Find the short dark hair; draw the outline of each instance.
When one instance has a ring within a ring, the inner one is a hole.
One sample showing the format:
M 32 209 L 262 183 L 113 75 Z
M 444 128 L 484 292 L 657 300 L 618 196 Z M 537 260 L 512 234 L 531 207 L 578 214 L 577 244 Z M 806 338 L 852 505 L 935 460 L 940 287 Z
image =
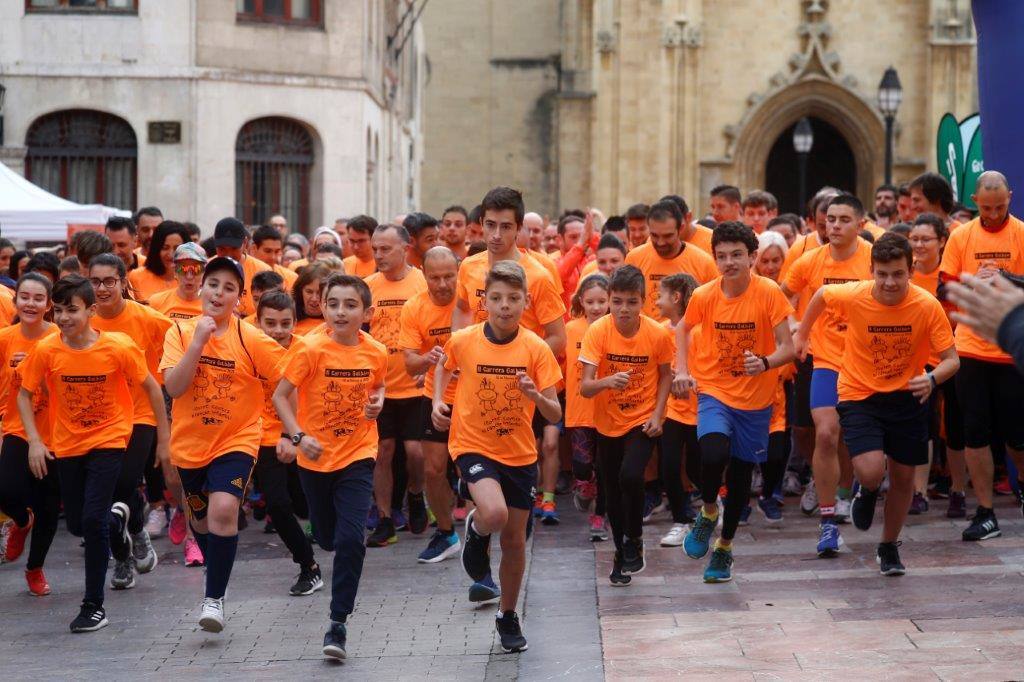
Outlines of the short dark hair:
M 378 225 L 378 221 L 367 215 L 360 214 L 350 219 L 347 224 L 347 230 L 361 233 L 371 235 Z
M 899 192 L 896 186 L 887 183 L 883 183 L 876 188 L 874 193 L 876 196 L 879 192 L 886 191 L 891 192 L 894 196 L 898 196 Z
M 744 209 L 753 206 L 763 207 L 768 210 L 774 210 L 778 208 L 778 201 L 774 195 L 764 190 L 753 190 L 744 197 L 741 204 Z
M 8 239 L 0 237 L 0 249 L 7 248 L 14 248 L 14 244 Z
M 279 311 L 288 310 L 295 312 L 295 305 L 293 299 L 287 292 L 280 290 L 268 291 L 261 297 L 257 306 L 257 319 L 261 318 L 264 310 L 268 308 Z M 252 284 L 255 289 L 255 276 Z
M 145 216 L 163 218 L 162 210 L 154 206 L 149 206 L 138 209 L 132 217 L 133 222 L 137 225 L 140 217 Z
M 773 218 L 769 221 L 766 229 L 770 229 L 774 226 L 780 224 L 789 224 L 793 229 L 795 234 L 799 236 L 802 225 L 802 221 L 796 214 L 790 213 L 783 213 Z
M 670 201 L 677 205 L 684 216 L 690 212 L 688 205 L 684 198 L 678 195 L 672 194 L 663 196 L 659 200 L 659 202 Z
M 564 235 L 566 226 L 571 223 L 576 222 L 584 223 L 587 218 L 578 216 L 575 212 L 568 212 L 559 219 L 557 226 L 557 233 L 560 235 Z
M 638 292 L 642 298 L 646 296 L 646 292 L 645 279 L 643 273 L 635 266 L 627 264 L 616 270 L 612 275 L 609 282 L 609 292 Z
M 894 225 L 888 228 L 888 232 L 896 234 L 900 234 L 908 238 L 912 230 L 912 226 L 908 223 L 902 222 Z
M 409 233 L 412 238 L 418 238 L 419 234 L 424 230 L 438 227 L 438 220 L 429 214 L 422 212 L 415 212 L 407 215 L 403 221 L 403 225 Z
M 905 260 L 909 269 L 913 270 L 913 254 L 911 246 L 907 238 L 899 234 L 888 232 L 879 237 L 871 247 L 871 257 L 872 263 L 887 263 L 899 260 Z
M 614 248 L 622 252 L 623 256 L 627 255 L 627 250 L 625 246 L 622 242 L 615 234 L 606 233 L 601 236 L 598 245 L 597 250 L 608 248 Z
M 31 256 L 25 268 L 25 272 L 44 272 L 50 274 L 53 280 L 60 279 L 60 262 L 56 256 L 51 252 L 47 251 L 42 251 Z
M 680 294 L 680 313 L 685 312 L 692 294 L 699 285 L 693 276 L 687 273 L 676 273 L 663 278 L 659 282 L 659 286 L 671 292 Z
M 469 215 L 467 211 L 463 206 L 459 205 L 452 205 L 447 207 L 441 212 L 442 220 L 446 214 L 451 213 L 458 213 L 462 215 L 469 222 Z
M 829 200 L 827 208 L 834 206 L 847 206 L 853 209 L 855 214 L 859 217 L 863 217 L 865 213 L 864 205 L 859 198 L 852 194 L 848 193 L 842 193 Z
M 508 187 L 501 186 L 492 189 L 485 196 L 481 202 L 481 219 L 486 211 L 491 210 L 497 211 L 506 210 L 513 210 L 515 217 L 516 225 L 522 225 L 525 213 L 525 206 L 521 192 L 515 189 Z
M 898 196 L 909 197 L 910 195 L 909 183 L 901 183 L 897 188 Z
M 69 305 L 74 297 L 79 297 L 86 306 L 93 306 L 96 301 L 95 293 L 88 279 L 78 274 L 70 274 L 58 280 L 53 286 L 51 298 L 54 304 Z
M 499 261 L 492 266 L 485 279 L 485 291 L 489 290 L 493 284 L 500 282 L 508 285 L 525 293 L 528 292 L 526 275 L 524 269 L 518 263 L 511 261 Z
M 708 217 L 703 218 L 699 219 L 695 222 L 698 224 L 713 230 L 717 225 L 716 221 L 712 218 Z
M 89 261 L 87 266 L 91 272 L 92 268 L 97 266 L 114 268 L 119 279 L 125 279 L 127 276 L 127 269 L 123 260 L 119 257 L 111 253 L 104 253 L 96 256 Z
M 374 236 L 377 234 L 383 234 L 389 230 L 394 230 L 400 240 L 407 244 L 411 244 L 412 239 L 408 231 L 404 226 L 391 223 L 381 223 L 374 230 Z
M 282 242 L 283 246 L 283 239 L 280 233 L 275 227 L 268 225 L 262 225 L 254 230 L 252 236 L 252 241 L 257 247 L 261 246 L 264 241 L 272 240 Z
M 951 212 L 955 203 L 952 188 L 948 181 L 942 176 L 933 172 L 924 172 L 909 183 L 908 190 L 919 188 L 924 196 L 930 203 L 939 205 L 947 213 Z
M 255 274 L 252 278 L 250 287 L 265 292 L 276 289 L 283 289 L 284 285 L 284 279 L 282 275 L 272 270 L 265 270 Z
M 340 258 L 343 256 L 343 249 L 334 242 L 326 242 L 318 245 L 315 254 L 329 253 Z
M 624 217 L 619 215 L 610 216 L 605 222 L 601 231 L 603 235 L 609 232 L 619 232 L 627 230 L 627 225 Z
M 75 256 L 69 256 L 64 258 L 60 262 L 60 269 L 61 273 L 76 273 L 80 272 L 81 267 L 79 259 Z
M 32 253 L 26 250 L 17 250 L 11 257 L 8 272 L 9 279 L 17 280 L 19 266 L 22 260 L 31 259 Z
M 712 188 L 710 192 L 710 196 L 713 197 L 721 196 L 731 203 L 742 203 L 742 196 L 738 187 L 726 184 L 721 184 Z
M 368 286 L 362 278 L 356 276 L 339 273 L 336 273 L 329 276 L 323 283 L 321 287 L 322 298 L 326 299 L 327 295 L 332 288 L 337 287 L 350 287 L 355 289 L 358 294 L 364 309 L 372 306 L 372 294 Z
M 866 229 L 864 229 L 860 232 L 859 236 L 866 241 L 873 244 L 875 242 L 875 238 L 873 233 Z
M 467 250 L 467 256 L 471 256 L 480 253 L 485 252 L 487 248 L 486 242 L 482 241 L 473 241 L 468 245 Z
M 827 210 L 827 205 L 822 209 L 821 204 L 826 203 L 841 192 L 836 188 L 829 186 L 825 186 L 818 190 L 812 198 L 808 202 L 808 215 L 813 218 L 818 210 Z
M 724 221 L 715 227 L 712 234 L 712 251 L 720 244 L 727 243 L 741 243 L 746 246 L 749 254 L 754 253 L 758 248 L 759 244 L 757 236 L 752 228 L 741 222 L 737 221 Z
M 483 214 L 483 206 L 479 204 L 470 211 L 467 220 L 470 223 L 474 223 L 478 224 L 481 222 Z
M 137 235 L 137 228 L 134 221 L 130 217 L 112 216 L 107 221 L 105 227 L 105 231 L 115 231 L 128 230 L 130 235 L 135 236 Z
M 175 234 L 181 238 L 183 244 L 192 240 L 184 226 L 179 222 L 165 220 L 157 226 L 153 233 L 144 267 L 155 275 L 162 277 L 166 274 L 166 269 L 160 254 L 169 236 Z
M 626 211 L 625 216 L 626 221 L 640 219 L 644 220 L 648 219 L 650 207 L 646 204 L 642 203 L 632 204 Z
M 36 272 L 27 273 L 17 280 L 15 287 L 15 292 L 19 291 L 23 283 L 30 282 L 35 282 L 41 285 L 45 288 L 47 297 L 48 299 L 52 297 L 52 293 L 53 283 L 45 276 Z
M 92 258 L 105 253 L 112 253 L 114 248 L 110 239 L 103 233 L 91 230 L 87 230 L 79 233 L 76 245 L 76 255 L 78 256 L 80 263 L 87 267 L 90 265 Z
M 939 239 L 946 239 L 949 235 L 949 230 L 944 221 L 935 213 L 925 212 L 918 215 L 913 224 L 913 228 L 919 225 L 931 225 L 936 235 Z
M 183 223 L 187 232 L 190 236 L 192 238 L 201 236 L 201 229 L 196 223 L 187 221 Z
M 648 222 L 652 220 L 663 220 L 672 219 L 675 221 L 677 230 L 681 228 L 685 217 L 675 202 L 670 200 L 665 200 L 656 203 L 650 207 L 646 214 L 646 218 Z

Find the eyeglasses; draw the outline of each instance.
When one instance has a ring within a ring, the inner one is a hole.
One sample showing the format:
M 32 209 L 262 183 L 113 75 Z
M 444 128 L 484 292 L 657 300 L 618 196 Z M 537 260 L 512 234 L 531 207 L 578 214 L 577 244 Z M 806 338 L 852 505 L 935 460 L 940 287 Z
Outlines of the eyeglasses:
M 201 276 L 204 270 L 204 266 L 199 263 L 192 263 L 182 264 L 180 263 L 175 265 L 176 271 L 179 275 L 186 275 Z
M 101 278 L 90 278 L 90 283 L 95 290 L 101 287 L 108 289 L 113 289 L 122 281 L 118 278 L 113 277 Z

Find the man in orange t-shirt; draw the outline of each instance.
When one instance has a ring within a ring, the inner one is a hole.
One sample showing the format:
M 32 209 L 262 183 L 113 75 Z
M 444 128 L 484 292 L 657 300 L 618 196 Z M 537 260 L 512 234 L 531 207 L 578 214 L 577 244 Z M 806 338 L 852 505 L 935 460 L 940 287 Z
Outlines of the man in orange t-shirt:
M 753 190 L 746 195 L 741 203 L 742 211 L 742 222 L 751 227 L 758 236 L 767 229 L 769 221 L 778 215 L 778 202 L 774 195 L 764 190 Z
M 250 246 L 251 256 L 266 265 L 271 270 L 281 276 L 286 290 L 291 291 L 292 286 L 299 275 L 293 270 L 280 264 L 283 246 L 282 238 L 279 231 L 271 225 L 262 225 L 253 231 Z
M 242 293 L 237 311 L 244 317 L 255 314 L 255 305 L 251 293 L 251 287 L 252 279 L 256 273 L 272 268 L 260 259 L 247 255 L 250 238 L 248 231 L 240 221 L 232 217 L 227 217 L 220 220 L 215 227 L 214 240 L 217 256 L 231 258 L 242 266 L 245 279 Z
M 961 359 L 961 367 L 956 377 L 956 390 L 963 410 L 966 459 L 972 485 L 978 498 L 978 510 L 961 536 L 966 541 L 987 539 L 1001 534 L 993 509 L 993 466 L 991 442 L 995 432 L 1005 439 L 1007 452 L 1016 464 L 1019 479 L 1024 477 L 1024 422 L 1021 418 L 1020 407 L 1024 402 L 1024 379 L 1014 366 L 1011 358 L 996 345 L 979 336 L 969 325 L 959 324 L 955 332 L 956 347 Z M 1011 192 L 1005 177 L 996 171 L 986 171 L 979 176 L 974 200 L 979 210 L 979 217 L 951 232 L 945 247 L 940 268 L 940 278 L 943 283 L 958 280 L 962 274 L 972 274 L 983 282 L 989 281 L 1002 269 L 1017 274 L 1024 274 L 1024 223 L 1009 213 Z
M 358 276 L 364 279 L 376 272 L 376 264 L 373 257 L 371 242 L 372 235 L 378 224 L 374 218 L 364 215 L 359 215 L 349 220 L 347 227 L 348 244 L 352 250 L 352 254 L 342 260 L 346 273 Z
M 696 560 L 707 554 L 718 517 L 717 498 L 724 476 L 728 494 L 724 502 L 722 532 L 703 575 L 706 583 L 731 581 L 732 543 L 743 508 L 747 505 L 754 465 L 766 463 L 771 413 L 778 380 L 776 370 L 794 359 L 788 320 L 794 309 L 773 280 L 751 273 L 759 242 L 753 229 L 735 220 L 717 225 L 712 242 L 720 277 L 698 288 L 691 297 L 682 324 L 676 328 L 676 371 L 672 391 L 684 399 L 692 390 L 698 393 L 697 433 L 701 455 L 700 487 L 704 507 L 682 544 L 687 555 Z M 691 331 L 700 326 L 700 342 L 691 349 Z
M 871 249 L 873 281 L 824 286 L 814 294 L 801 325 L 802 338 L 824 311 L 833 310 L 845 321 L 846 339 L 838 382 L 838 407 L 843 434 L 861 488 L 852 506 L 852 518 L 857 529 L 868 530 L 872 523 L 876 502 L 886 471 L 890 482 L 885 504 L 884 527 L 876 554 L 882 575 L 902 575 L 906 572 L 897 552 L 898 540 L 913 496 L 916 467 L 928 463 L 929 399 L 937 385 L 951 379 L 959 367 L 951 329 L 942 306 L 934 296 L 910 283 L 913 261 L 912 247 L 903 235 L 889 234 L 881 236 Z M 924 369 L 931 354 L 939 356 L 939 364 L 929 373 Z
M 683 241 L 696 247 L 713 257 L 711 242 L 713 230 L 694 221 L 692 213 L 685 199 L 678 195 L 666 195 L 658 201 L 671 201 L 678 206 L 683 216 L 683 226 L 680 232 L 680 236 Z
M 403 354 L 399 341 L 402 309 L 407 301 L 426 289 L 426 284 L 422 271 L 406 262 L 413 241 L 404 226 L 385 224 L 376 228 L 371 242 L 378 271 L 365 279 L 372 294 L 373 308 L 369 326 L 370 335 L 388 349 L 388 372 L 384 406 L 377 420 L 380 443 L 374 474 L 375 501 L 379 512 L 379 523 L 367 540 L 367 547 L 385 547 L 398 541 L 392 512 L 403 507 L 402 490 L 395 490 L 394 466 L 397 440 L 402 441 L 406 457 L 404 465 L 408 474 L 409 527 L 412 533 L 419 534 L 427 528 L 428 520 L 423 495 L 423 457 L 420 442 L 420 427 L 419 412 L 421 391 L 415 379 L 407 374 Z

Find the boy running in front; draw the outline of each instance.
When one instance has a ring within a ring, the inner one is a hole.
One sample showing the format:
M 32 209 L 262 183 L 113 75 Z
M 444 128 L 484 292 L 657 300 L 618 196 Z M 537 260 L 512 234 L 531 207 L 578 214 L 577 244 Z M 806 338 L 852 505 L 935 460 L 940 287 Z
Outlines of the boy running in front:
M 898 538 L 909 510 L 914 491 L 915 467 L 927 463 L 929 432 L 929 399 L 938 385 L 952 378 L 960 367 L 951 327 L 939 301 L 922 288 L 910 284 L 914 255 L 907 239 L 899 234 L 884 234 L 871 248 L 873 281 L 826 286 L 814 294 L 794 341 L 799 352 L 806 353 L 807 339 L 816 319 L 827 310 L 847 320 L 845 349 L 838 383 L 840 424 L 861 488 L 853 502 L 852 517 L 856 528 L 867 531 L 872 524 L 876 500 L 887 469 L 891 485 L 886 495 L 883 530 L 876 557 L 882 575 L 902 575 L 906 572 L 898 554 Z M 926 373 L 925 366 L 931 353 L 937 354 L 940 360 L 934 370 Z
M 500 531 L 502 555 L 499 573 L 501 589 L 500 608 L 496 626 L 504 652 L 524 651 L 527 647 L 515 610 L 525 566 L 526 525 L 532 508 L 537 478 L 537 450 L 531 423 L 535 407 L 549 423 L 561 420 L 561 409 L 555 389 L 561 375 L 557 361 L 548 345 L 520 323 L 529 299 L 524 268 L 511 260 L 495 262 L 485 278 L 483 301 L 488 320 L 454 332 L 444 348 L 443 364 L 435 377 L 432 420 L 436 429 L 450 431 L 449 449 L 477 507 L 467 516 L 462 562 L 467 574 L 478 583 L 490 573 L 490 543 L 492 534 Z M 460 373 L 453 408 L 444 403 L 444 390 L 456 369 Z

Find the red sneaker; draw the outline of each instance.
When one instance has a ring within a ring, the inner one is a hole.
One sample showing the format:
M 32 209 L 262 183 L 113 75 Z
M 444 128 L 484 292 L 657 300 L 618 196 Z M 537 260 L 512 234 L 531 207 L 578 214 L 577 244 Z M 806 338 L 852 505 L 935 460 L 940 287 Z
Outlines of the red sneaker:
M 51 594 L 51 588 L 47 581 L 42 568 L 25 570 L 25 577 L 30 593 L 35 596 L 45 596 Z
M 189 537 L 185 542 L 184 547 L 185 565 L 188 567 L 196 567 L 204 565 L 204 557 L 196 541 Z
M 181 508 L 175 508 L 169 525 L 168 536 L 171 541 L 174 545 L 179 545 L 184 541 L 186 534 L 186 524 L 187 522 L 186 515 Z
M 12 562 L 18 559 L 23 552 L 27 537 L 34 524 L 34 514 L 29 510 L 29 519 L 26 527 L 20 527 L 16 523 L 12 525 L 8 538 L 6 553 L 6 560 Z

